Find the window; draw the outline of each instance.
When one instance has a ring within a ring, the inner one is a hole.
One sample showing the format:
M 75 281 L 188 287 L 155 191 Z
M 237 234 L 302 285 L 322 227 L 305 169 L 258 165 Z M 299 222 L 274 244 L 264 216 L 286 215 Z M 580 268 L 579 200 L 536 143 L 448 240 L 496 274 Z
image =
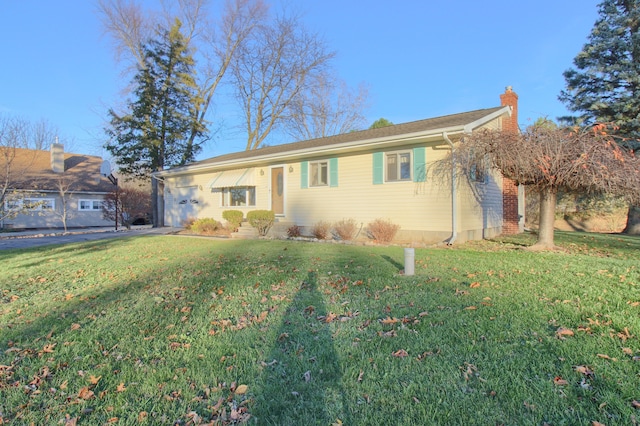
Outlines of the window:
M 427 180 L 426 153 L 426 147 L 419 146 L 409 150 L 390 152 L 373 152 L 372 159 L 373 184 L 378 185 L 390 182 L 424 182 Z
M 338 158 L 331 158 L 327 160 L 315 161 L 302 161 L 300 164 L 301 188 L 318 187 L 338 187 Z
M 310 186 L 328 186 L 328 161 L 320 161 L 318 162 L 311 162 L 310 165 L 311 172 L 310 181 Z
M 101 200 L 84 200 L 80 199 L 78 203 L 78 210 L 83 211 L 101 211 L 102 209 L 103 201 Z
M 386 161 L 385 168 L 386 166 L 386 180 L 387 182 L 411 180 L 411 152 L 399 152 L 397 153 L 387 153 L 385 157 Z
M 472 182 L 485 183 L 486 175 L 486 168 L 483 159 L 479 159 L 479 160 L 473 163 L 470 168 L 469 173 L 469 177 Z
M 22 199 L 17 198 L 19 199 L 9 199 L 5 200 L 5 210 L 8 211 L 18 211 L 22 209 Z
M 25 198 L 23 201 L 23 206 L 26 210 L 33 211 L 50 211 L 54 209 L 55 205 L 55 199 L 35 198 Z
M 254 185 L 249 187 L 238 187 L 224 188 L 220 191 L 221 195 L 221 206 L 233 206 L 237 207 L 248 206 L 255 206 L 256 202 L 256 195 Z

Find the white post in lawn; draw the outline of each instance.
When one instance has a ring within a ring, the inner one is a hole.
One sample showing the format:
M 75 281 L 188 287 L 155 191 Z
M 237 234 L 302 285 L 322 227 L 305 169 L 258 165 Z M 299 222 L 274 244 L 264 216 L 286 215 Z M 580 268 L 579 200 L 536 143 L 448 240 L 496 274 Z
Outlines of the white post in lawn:
M 414 248 L 404 248 L 404 265 L 405 263 L 404 275 L 409 276 L 413 276 L 415 269 L 415 253 Z

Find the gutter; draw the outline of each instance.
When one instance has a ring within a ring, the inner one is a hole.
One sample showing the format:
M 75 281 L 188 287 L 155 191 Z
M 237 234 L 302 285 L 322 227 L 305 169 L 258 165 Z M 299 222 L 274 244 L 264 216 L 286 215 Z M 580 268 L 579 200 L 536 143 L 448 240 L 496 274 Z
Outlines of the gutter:
M 452 216 L 452 233 L 450 238 L 447 243 L 447 245 L 452 245 L 456 241 L 458 232 L 458 224 L 457 226 L 458 218 L 457 193 L 456 171 L 455 156 L 455 148 L 446 131 L 441 134 L 443 138 L 451 148 L 451 158 L 452 156 L 451 165 L 451 194 L 452 200 L 451 204 Z

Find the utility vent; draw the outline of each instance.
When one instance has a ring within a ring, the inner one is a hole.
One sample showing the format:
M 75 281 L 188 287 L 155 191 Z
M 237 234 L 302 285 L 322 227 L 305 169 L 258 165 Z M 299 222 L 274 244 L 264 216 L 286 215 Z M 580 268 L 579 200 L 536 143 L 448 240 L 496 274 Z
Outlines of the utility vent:
M 51 156 L 51 168 L 54 173 L 64 173 L 64 145 L 57 143 L 53 143 L 50 150 Z

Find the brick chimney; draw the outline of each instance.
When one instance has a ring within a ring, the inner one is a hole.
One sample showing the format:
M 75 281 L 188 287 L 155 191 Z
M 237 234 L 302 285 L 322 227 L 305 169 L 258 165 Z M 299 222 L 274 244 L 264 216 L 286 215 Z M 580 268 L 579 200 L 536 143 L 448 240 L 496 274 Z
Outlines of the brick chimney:
M 512 179 L 503 178 L 503 223 L 502 234 L 514 234 L 522 232 L 519 210 L 519 206 L 518 187 Z M 518 119 L 518 95 L 513 91 L 511 86 L 507 86 L 505 92 L 500 95 L 501 106 L 507 106 L 511 107 L 511 116 L 502 119 L 502 131 L 519 132 Z
M 503 120 L 502 129 L 508 131 L 519 131 L 518 120 L 518 95 L 513 91 L 511 86 L 507 86 L 504 93 L 500 95 L 501 106 L 507 106 L 511 107 L 512 112 L 510 117 Z
M 54 173 L 64 173 L 64 146 L 56 141 L 56 143 L 51 144 L 50 152 L 51 156 L 51 168 Z

